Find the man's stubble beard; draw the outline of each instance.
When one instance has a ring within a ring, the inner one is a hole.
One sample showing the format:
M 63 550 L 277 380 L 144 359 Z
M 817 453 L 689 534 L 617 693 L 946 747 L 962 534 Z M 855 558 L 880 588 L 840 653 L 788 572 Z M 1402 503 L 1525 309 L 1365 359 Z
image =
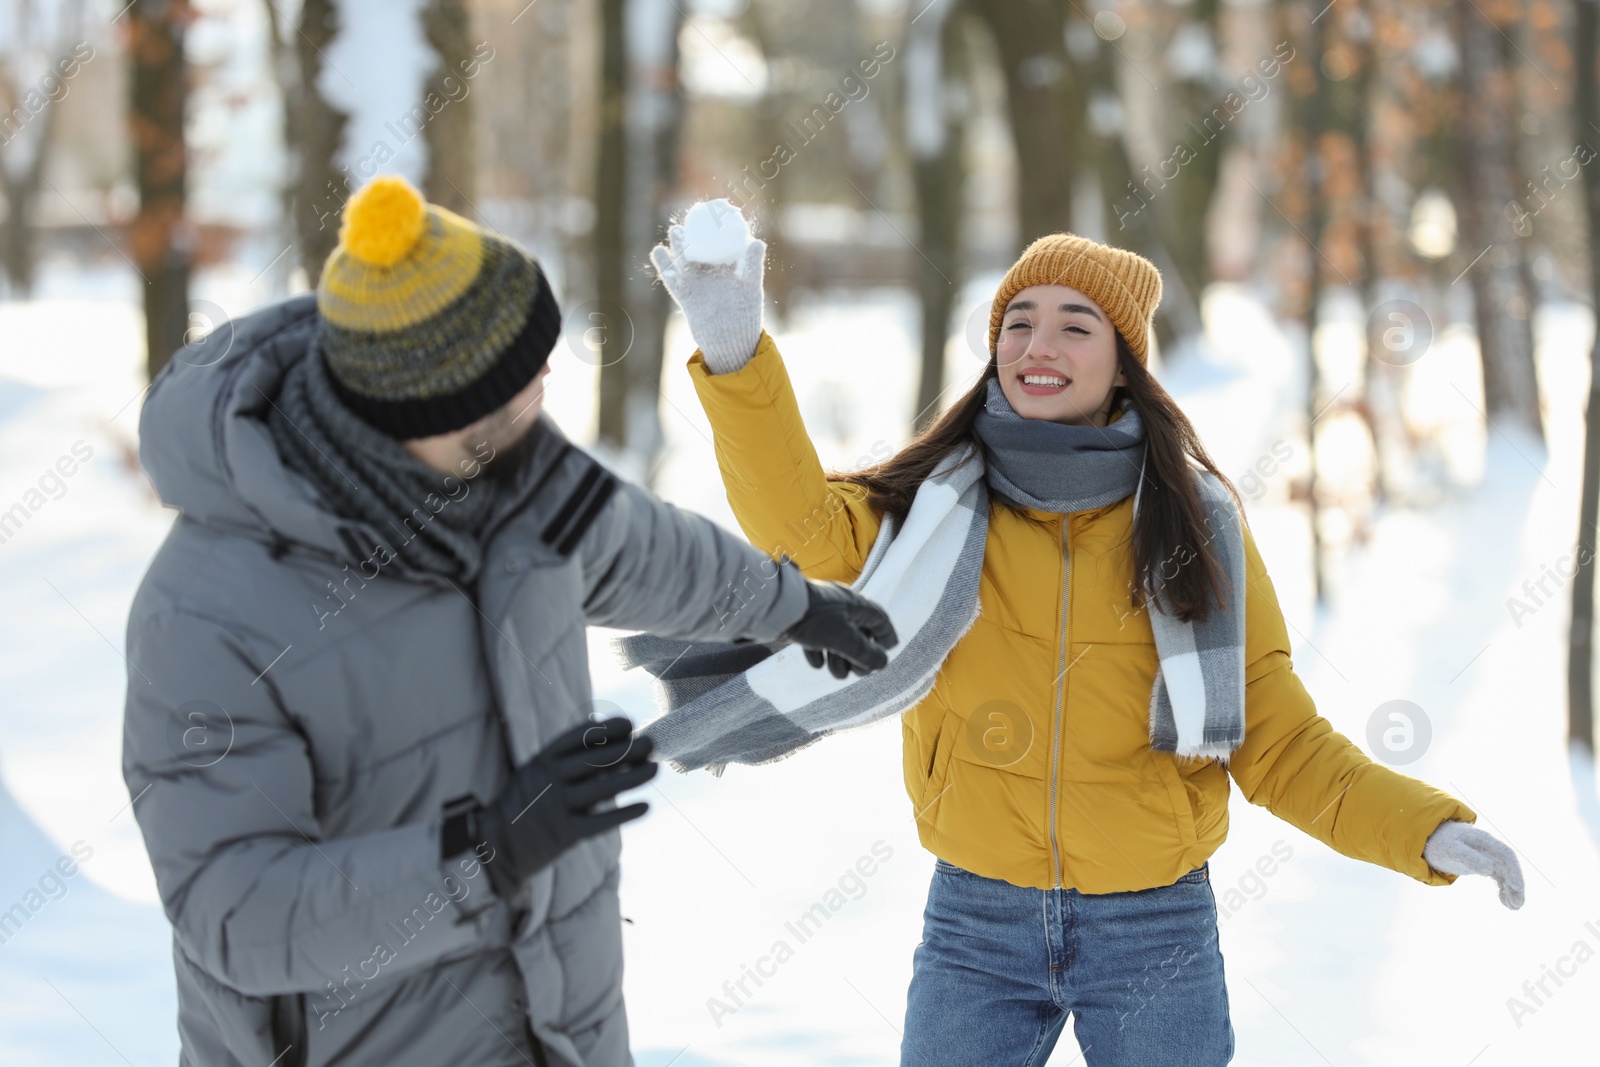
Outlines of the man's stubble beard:
M 513 485 L 518 475 L 527 464 L 534 450 L 536 425 L 529 425 L 517 440 L 509 444 L 496 447 L 492 458 L 484 463 L 484 475 L 502 489 Z

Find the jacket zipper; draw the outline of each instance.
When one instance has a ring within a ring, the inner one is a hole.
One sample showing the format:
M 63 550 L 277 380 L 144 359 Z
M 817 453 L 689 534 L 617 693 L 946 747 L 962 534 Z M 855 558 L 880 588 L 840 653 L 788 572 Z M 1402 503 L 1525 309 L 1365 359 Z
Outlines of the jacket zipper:
M 1068 551 L 1068 533 L 1070 525 L 1070 514 L 1062 516 L 1062 530 L 1061 537 L 1063 570 L 1056 684 L 1051 739 L 1051 771 L 1050 775 L 1049 832 L 1055 888 L 1062 886 L 1057 836 L 1058 767 L 1060 750 L 1059 733 L 1064 700 L 1066 639 L 1068 623 L 1068 594 L 1070 586 L 1070 559 Z

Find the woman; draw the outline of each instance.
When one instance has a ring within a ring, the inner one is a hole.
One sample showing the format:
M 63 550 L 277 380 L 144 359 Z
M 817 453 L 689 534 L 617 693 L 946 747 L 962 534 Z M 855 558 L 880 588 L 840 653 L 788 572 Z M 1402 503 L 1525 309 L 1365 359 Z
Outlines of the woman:
M 1373 762 L 1320 716 L 1295 673 L 1276 596 L 1231 485 L 1212 462 L 1189 420 L 1146 368 L 1149 324 L 1162 293 L 1158 271 L 1142 257 L 1067 233 L 1042 237 L 1009 269 L 992 302 L 988 365 L 964 396 L 892 458 L 856 473 L 826 474 L 808 440 L 777 346 L 760 327 L 762 242 L 724 264 L 698 263 L 677 226 L 651 257 L 700 347 L 687 364 L 714 431 L 723 481 L 738 521 L 756 546 L 791 557 L 809 577 L 856 581 L 888 516 L 905 529 L 922 485 L 966 451 L 981 459 L 988 500 L 975 619 L 945 652 L 929 691 L 902 715 L 905 781 L 922 842 L 937 858 L 908 997 L 901 1062 L 906 1065 L 1043 1064 L 1070 1014 L 1088 1067 L 1227 1064 L 1234 1049 L 1207 859 L 1226 838 L 1229 774 L 1249 799 L 1343 853 L 1439 886 L 1466 872 L 1494 875 L 1504 904 L 1519 908 L 1524 890 L 1514 853 L 1471 824 L 1476 814 L 1456 798 Z M 903 655 L 918 645 L 895 618 Z

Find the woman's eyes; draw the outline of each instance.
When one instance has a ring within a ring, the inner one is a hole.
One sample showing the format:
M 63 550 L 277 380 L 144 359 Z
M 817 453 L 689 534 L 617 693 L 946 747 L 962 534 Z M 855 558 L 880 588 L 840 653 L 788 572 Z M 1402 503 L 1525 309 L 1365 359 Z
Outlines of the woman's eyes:
M 1032 327 L 1031 323 L 1024 320 L 1019 320 L 1006 327 L 1007 330 L 1028 329 Z M 1090 331 L 1078 325 L 1073 324 L 1063 328 L 1069 332 L 1074 332 L 1080 335 L 1087 336 Z

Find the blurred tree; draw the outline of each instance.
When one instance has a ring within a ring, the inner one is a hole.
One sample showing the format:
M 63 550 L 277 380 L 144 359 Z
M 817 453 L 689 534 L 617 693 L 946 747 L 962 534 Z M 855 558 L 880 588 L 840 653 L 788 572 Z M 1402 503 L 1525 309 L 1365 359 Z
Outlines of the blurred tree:
M 1306 354 L 1305 427 L 1309 460 L 1306 484 L 1314 598 L 1318 605 L 1326 603 L 1327 591 L 1322 537 L 1316 424 L 1323 411 L 1321 366 L 1316 343 L 1319 333 L 1326 254 L 1318 245 L 1325 237 L 1328 166 L 1324 135 L 1329 91 L 1325 58 L 1327 54 L 1328 7 L 1310 17 L 1308 52 L 1311 60 L 1313 88 L 1305 108 L 1306 176 L 1308 212 L 1307 267 L 1309 290 L 1306 305 Z M 1311 0 L 1311 4 L 1320 6 L 1320 0 Z M 1303 14 L 1304 4 L 1296 5 Z
M 575 254 L 586 254 L 587 239 L 579 239 L 592 225 L 591 206 L 586 195 L 593 178 L 593 129 L 592 20 L 596 6 L 583 0 L 475 0 L 472 11 L 476 24 L 490 28 L 496 56 L 475 83 L 480 151 L 476 201 L 491 222 L 534 252 L 565 299 L 591 296 L 592 270 L 572 263 Z
M 1513 0 L 1455 0 L 1456 32 L 1461 55 L 1459 94 L 1458 212 L 1465 243 L 1461 253 L 1472 290 L 1487 420 L 1501 430 L 1513 424 L 1542 439 L 1543 430 L 1533 356 L 1533 293 L 1529 290 L 1525 245 L 1506 208 L 1517 201 L 1520 108 L 1515 77 L 1519 53 L 1509 34 L 1517 32 L 1520 4 Z
M 1170 178 L 1163 168 L 1161 195 L 1155 200 L 1154 209 L 1162 246 L 1170 258 L 1174 276 L 1167 279 L 1169 288 L 1181 283 L 1183 299 L 1198 306 L 1200 295 L 1211 279 L 1207 237 L 1207 219 L 1218 188 L 1223 153 L 1234 138 L 1235 115 L 1244 107 L 1244 99 L 1222 62 L 1218 40 L 1218 18 L 1222 0 L 1195 0 L 1189 4 L 1172 5 L 1170 12 L 1178 21 L 1163 50 L 1162 107 L 1152 116 L 1165 144 L 1187 146 L 1191 151 L 1187 160 L 1174 168 Z M 1189 324 L 1166 339 L 1164 354 L 1176 354 L 1182 335 L 1195 325 Z
M 1095 161 L 1109 242 L 1148 257 L 1163 275 L 1163 295 L 1154 322 L 1158 347 L 1164 357 L 1197 342 L 1204 332 L 1197 300 L 1199 290 L 1191 290 L 1169 255 L 1153 203 L 1159 200 L 1156 186 L 1136 174 L 1127 139 L 1128 113 L 1118 86 L 1119 55 L 1112 41 L 1122 32 L 1118 23 L 1099 26 L 1079 16 L 1068 22 L 1067 33 L 1070 51 L 1086 101 L 1086 119 L 1081 132 L 1081 153 Z
M 765 81 L 756 86 L 753 156 L 755 160 L 734 183 L 747 193 L 759 193 L 768 252 L 765 286 L 768 308 L 781 323 L 790 311 L 790 295 L 801 282 L 796 255 L 809 234 L 790 234 L 789 217 L 780 206 L 808 203 L 881 205 L 883 171 L 886 149 L 879 94 L 873 94 L 857 65 L 870 51 L 858 0 L 823 0 L 801 5 L 772 0 L 752 0 L 734 24 L 744 29 L 760 48 L 766 71 Z M 728 58 L 737 79 L 753 80 Z
M 597 161 L 595 251 L 598 330 L 590 332 L 600 343 L 599 441 L 636 468 L 635 473 L 649 484 L 661 459 L 660 386 L 664 329 L 671 301 L 647 267 L 648 249 L 654 244 L 677 189 L 678 145 L 682 122 L 682 88 L 678 70 L 678 39 L 685 15 L 674 0 L 602 0 L 601 137 Z
M 317 86 L 326 64 L 325 53 L 339 29 L 337 0 L 302 0 L 293 50 L 298 74 L 285 93 L 285 132 L 293 174 L 289 183 L 294 204 L 290 213 L 297 243 L 296 254 L 309 284 L 315 285 L 323 263 L 337 244 L 338 215 L 352 188 L 335 162 L 349 117 L 325 101 Z M 274 0 L 263 0 L 272 8 Z
M 1309 294 L 1306 313 L 1314 333 L 1321 320 L 1323 293 L 1339 285 L 1356 289 L 1366 305 L 1368 324 L 1362 370 L 1327 392 L 1311 391 L 1307 416 L 1327 427 L 1342 417 L 1359 420 L 1369 439 L 1371 465 L 1341 501 L 1319 489 L 1314 455 L 1306 492 L 1313 510 L 1341 508 L 1351 521 L 1353 538 L 1360 542 L 1368 533 L 1367 515 L 1384 494 L 1383 457 L 1385 453 L 1374 397 L 1395 415 L 1386 425 L 1397 426 L 1397 398 L 1385 375 L 1388 366 L 1375 358 L 1394 322 L 1372 313 L 1378 306 L 1381 281 L 1380 243 L 1393 240 L 1394 228 L 1385 226 L 1386 214 L 1375 194 L 1378 167 L 1374 137 L 1382 102 L 1372 14 L 1377 0 L 1355 0 L 1347 5 L 1315 9 L 1306 53 L 1311 91 L 1299 108 L 1296 123 L 1316 149 L 1307 158 L 1308 231 L 1317 243 L 1316 254 L 1308 263 Z M 1313 374 L 1320 374 L 1320 362 L 1313 362 Z
M 470 93 L 461 89 L 466 83 L 464 72 L 473 68 L 476 49 L 464 0 L 428 0 L 420 12 L 425 35 L 436 55 L 436 63 L 425 84 L 442 94 L 449 107 L 442 107 L 421 129 L 427 150 L 427 167 L 422 186 L 430 201 L 470 218 L 478 215 L 476 204 L 477 159 L 473 113 L 475 104 Z M 483 54 L 492 55 L 492 45 Z
M 914 414 L 918 430 L 940 416 L 938 401 L 943 388 L 946 340 L 961 271 L 961 231 L 965 198 L 964 83 L 970 58 L 965 36 L 966 16 L 958 0 L 934 0 L 919 12 L 908 8 L 913 18 L 906 31 L 904 65 L 906 139 L 912 162 L 918 222 L 916 285 L 921 314 L 921 365 Z
M 1069 4 L 1060 0 L 972 0 L 970 9 L 990 31 L 996 44 L 1007 93 L 1007 113 L 1017 161 L 1018 252 L 1037 237 L 1072 229 L 1074 188 L 1077 177 L 1079 155 L 1075 150 L 1083 124 L 1085 95 L 1077 84 L 1065 50 L 1065 33 Z
M 1454 186 L 1459 151 L 1456 95 L 1461 56 L 1451 33 L 1454 0 L 1428 0 L 1423 5 L 1373 0 L 1374 50 L 1382 67 L 1373 77 L 1366 105 L 1371 116 L 1372 166 L 1387 162 L 1371 179 L 1369 200 L 1382 206 L 1366 220 L 1374 235 L 1370 252 L 1378 288 L 1367 296 L 1368 399 L 1384 451 L 1382 496 L 1402 489 L 1413 502 L 1440 490 L 1446 475 L 1441 445 L 1430 424 L 1417 425 L 1405 412 L 1402 397 L 1416 361 L 1426 354 L 1429 340 L 1451 315 L 1445 297 L 1472 256 L 1459 257 L 1458 202 L 1445 192 Z M 1376 314 L 1383 297 L 1404 299 L 1410 303 Z
M 757 87 L 754 104 L 755 164 L 744 171 L 756 173 L 754 179 L 746 178 L 740 193 L 759 193 L 760 198 L 746 214 L 753 223 L 764 222 L 760 234 L 768 247 L 762 288 L 767 309 L 779 323 L 788 317 L 796 279 L 788 247 L 789 239 L 778 205 L 794 200 L 788 195 L 795 166 L 774 166 L 769 177 L 766 165 L 775 146 L 798 139 L 791 131 L 790 110 L 797 110 L 809 118 L 810 104 L 807 99 L 810 79 L 793 72 L 810 68 L 813 62 L 806 48 L 790 34 L 805 34 L 817 27 L 834 27 L 841 21 L 836 10 L 827 12 L 834 18 L 811 18 L 805 6 L 748 2 L 738 22 L 760 48 L 768 77 Z M 831 173 L 841 173 L 841 169 L 833 166 Z
M 1365 314 L 1362 396 L 1352 405 L 1367 427 L 1372 443 L 1373 466 L 1371 484 L 1374 500 L 1381 504 L 1387 499 L 1387 480 L 1385 473 L 1386 439 L 1398 441 L 1399 404 L 1390 364 L 1376 355 L 1384 350 L 1386 325 L 1375 312 L 1380 302 L 1386 263 L 1393 258 L 1394 221 L 1378 191 L 1380 176 L 1376 127 L 1386 102 L 1380 70 L 1375 20 L 1383 14 L 1382 0 L 1359 0 L 1345 26 L 1355 71 L 1351 79 L 1349 98 L 1355 102 L 1356 113 L 1351 127 L 1360 192 L 1358 236 L 1361 271 L 1360 281 Z
M 627 169 L 630 163 L 627 133 L 628 77 L 626 26 L 628 0 L 599 0 L 601 48 L 598 145 L 596 159 L 594 248 L 596 307 L 583 327 L 596 346 L 593 350 L 601 366 L 597 437 L 619 452 L 626 447 L 628 379 L 621 363 L 632 341 L 632 328 L 625 312 L 627 255 L 626 241 Z M 607 364 L 620 368 L 607 373 Z
M 1584 451 L 1577 537 L 1577 565 L 1573 580 L 1568 656 L 1568 746 L 1572 754 L 1574 771 L 1586 770 L 1588 781 L 1578 783 L 1580 803 L 1587 807 L 1595 804 L 1593 695 L 1597 520 L 1600 516 L 1600 329 L 1592 337 L 1589 361 L 1589 390 L 1585 411 Z M 1597 82 L 1597 66 L 1600 62 L 1600 5 L 1593 0 L 1575 0 L 1574 54 L 1576 71 L 1571 124 L 1578 143 L 1588 149 L 1581 172 L 1587 238 L 1590 314 L 1600 317 L 1600 172 L 1596 168 L 1595 131 L 1600 131 L 1600 86 Z
M 66 95 L 66 83 L 76 72 L 83 58 L 74 44 L 82 30 L 82 0 L 65 3 L 15 0 L 0 12 L 0 193 L 6 213 L 0 223 L 0 257 L 11 292 L 22 297 L 32 293 L 36 262 L 33 206 L 58 137 L 59 101 Z
M 195 15 L 187 0 L 134 0 L 127 9 L 127 49 L 130 61 L 129 132 L 134 151 L 139 210 L 127 228 L 133 261 L 142 275 L 148 374 L 152 381 L 184 341 L 188 328 L 188 291 L 194 243 L 192 228 L 186 212 L 187 158 L 185 132 L 187 78 L 183 34 Z
M 268 31 L 269 66 L 282 103 L 282 137 L 292 157 L 279 190 L 280 211 L 278 240 L 291 247 L 298 237 L 294 223 L 297 192 L 293 152 L 300 139 L 298 119 L 304 107 L 297 55 L 287 36 L 295 32 L 293 22 L 285 19 L 275 0 L 263 0 L 265 19 Z M 283 256 L 273 264 L 273 292 L 280 294 L 287 292 L 291 268 L 301 257 Z M 303 6 L 314 0 L 302 0 Z
M 415 168 L 420 155 L 420 174 L 413 174 L 428 201 L 475 218 L 476 158 L 472 95 L 462 89 L 493 56 L 492 43 L 474 42 L 463 0 L 412 0 L 383 7 L 344 0 L 302 0 L 294 49 L 299 75 L 285 90 L 285 131 L 294 173 L 294 220 L 299 260 L 311 285 L 319 277 L 323 262 L 335 246 L 341 209 L 349 194 L 377 173 Z M 385 40 L 402 43 L 360 72 L 359 83 L 343 72 L 331 56 L 347 46 L 354 55 L 361 45 L 342 39 L 345 31 L 361 37 L 381 31 Z M 352 137 L 371 141 L 351 144 Z
M 1005 120 L 1015 157 L 1016 253 L 1039 236 L 1073 229 L 1073 194 L 1079 172 L 1077 147 L 1084 124 L 1084 100 L 1066 52 L 1065 29 L 1070 7 L 1059 0 L 937 0 L 907 6 L 904 67 L 904 129 L 910 158 L 918 222 L 917 259 L 912 263 L 921 312 L 921 367 L 916 405 L 918 428 L 937 417 L 944 382 L 945 348 L 952 310 L 965 272 L 962 239 L 968 199 L 967 146 L 975 77 L 983 52 L 971 35 L 978 31 L 989 37 L 1005 94 Z

